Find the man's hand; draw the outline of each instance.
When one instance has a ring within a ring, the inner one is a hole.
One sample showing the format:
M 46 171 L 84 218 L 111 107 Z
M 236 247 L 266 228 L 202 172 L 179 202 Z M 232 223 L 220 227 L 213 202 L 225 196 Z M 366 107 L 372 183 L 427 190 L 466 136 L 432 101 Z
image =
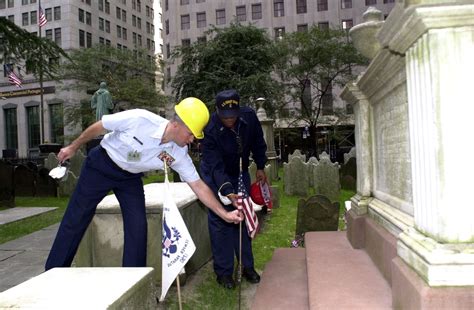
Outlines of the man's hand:
M 60 163 L 62 163 L 67 160 L 71 158 L 75 153 L 77 149 L 72 145 L 70 145 L 61 149 L 57 156 Z
M 238 195 L 233 193 L 226 196 L 232 201 L 232 205 L 237 208 L 238 208 Z
M 267 181 L 267 177 L 264 171 L 265 170 L 257 170 L 256 173 L 256 181 L 262 182 L 266 183 Z
M 240 223 L 243 219 L 243 215 L 239 210 L 235 210 L 233 211 L 227 212 L 225 221 L 236 224 Z

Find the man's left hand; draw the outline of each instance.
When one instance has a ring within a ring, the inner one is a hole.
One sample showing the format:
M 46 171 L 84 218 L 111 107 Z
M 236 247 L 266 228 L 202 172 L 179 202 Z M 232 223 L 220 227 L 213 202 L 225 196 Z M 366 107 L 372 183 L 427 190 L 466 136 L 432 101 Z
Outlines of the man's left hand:
M 256 173 L 256 181 L 262 182 L 266 183 L 267 181 L 267 177 L 264 171 L 265 170 L 257 170 Z

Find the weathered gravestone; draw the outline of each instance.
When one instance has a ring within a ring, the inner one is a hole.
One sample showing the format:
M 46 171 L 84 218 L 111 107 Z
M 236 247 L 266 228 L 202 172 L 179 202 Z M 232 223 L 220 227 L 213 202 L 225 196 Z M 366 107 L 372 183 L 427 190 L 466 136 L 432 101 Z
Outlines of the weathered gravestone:
M 302 154 L 300 150 L 298 149 L 297 149 L 292 153 L 294 154 L 289 154 L 288 157 L 288 162 L 290 162 L 292 158 L 296 157 L 300 158 L 303 162 L 306 162 L 306 155 Z
M 35 195 L 37 196 L 48 197 L 52 197 L 56 196 L 56 192 L 57 184 L 55 180 L 49 176 L 49 170 L 46 168 L 41 168 L 38 172 L 37 176 L 36 187 L 36 191 Z
M 349 160 L 351 158 L 355 158 L 356 156 L 356 148 L 354 147 L 352 147 L 348 153 L 343 154 L 344 160 L 344 164 L 346 164 Z
M 252 162 L 249 166 L 248 172 L 249 170 L 250 180 L 251 184 L 255 182 L 256 180 L 256 174 L 257 168 L 255 162 Z M 270 176 L 272 172 L 271 171 L 271 165 L 267 164 L 268 165 L 265 165 L 264 171 L 267 177 L 267 181 L 270 186 L 271 184 L 271 178 Z
M 351 190 L 355 191 L 356 189 L 357 169 L 356 163 L 356 159 L 355 157 L 351 157 L 344 165 L 342 165 L 339 171 L 341 187 L 343 189 Z
M 5 207 L 15 207 L 14 200 L 14 185 L 13 180 L 14 170 L 13 166 L 3 161 L 0 161 L 0 206 Z
M 315 194 L 320 195 L 326 196 L 331 201 L 338 201 L 340 193 L 339 166 L 337 163 L 331 163 L 329 155 L 324 152 L 320 156 L 320 160 L 318 164 L 314 165 L 313 172 L 313 181 L 315 192 Z
M 67 176 L 58 182 L 58 196 L 70 196 L 72 193 L 77 183 L 77 180 L 80 175 L 81 168 L 86 156 L 79 150 L 69 161 L 69 168 Z M 59 161 L 54 153 L 50 153 L 45 161 L 45 167 L 50 170 L 58 166 Z
M 309 184 L 307 174 L 308 167 L 309 165 L 302 161 L 301 157 L 293 157 L 289 163 L 284 163 L 284 190 L 287 195 L 296 195 L 306 197 L 308 193 Z
M 15 168 L 14 173 L 14 182 L 15 196 L 35 196 L 35 192 L 36 178 L 37 173 L 34 171 L 23 165 L 20 165 Z
M 314 178 L 313 176 L 314 172 L 314 168 L 318 163 L 318 162 L 317 158 L 312 156 L 312 158 L 311 156 L 307 162 L 308 166 L 309 165 L 307 173 L 308 173 L 308 176 L 309 186 L 312 187 L 314 186 Z
M 327 197 L 320 195 L 316 195 L 306 199 L 300 199 L 298 204 L 296 230 L 296 236 L 300 236 L 309 231 L 338 231 L 339 209 L 339 203 L 337 202 L 332 203 Z

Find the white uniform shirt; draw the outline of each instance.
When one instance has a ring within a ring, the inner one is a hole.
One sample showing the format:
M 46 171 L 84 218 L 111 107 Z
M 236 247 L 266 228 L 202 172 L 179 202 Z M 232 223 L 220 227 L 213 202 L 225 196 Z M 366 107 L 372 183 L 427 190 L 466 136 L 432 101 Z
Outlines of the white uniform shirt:
M 159 157 L 163 150 L 170 155 L 174 160 L 169 167 L 179 173 L 182 180 L 186 182 L 191 182 L 199 180 L 199 176 L 193 163 L 189 155 L 187 146 L 181 147 L 174 142 L 160 143 L 166 127 L 169 121 L 157 115 L 146 110 L 137 109 L 102 116 L 103 127 L 111 132 L 105 135 L 101 142 L 101 146 L 106 150 L 110 158 L 121 168 L 132 173 L 138 173 L 153 170 L 164 169 L 164 163 Z

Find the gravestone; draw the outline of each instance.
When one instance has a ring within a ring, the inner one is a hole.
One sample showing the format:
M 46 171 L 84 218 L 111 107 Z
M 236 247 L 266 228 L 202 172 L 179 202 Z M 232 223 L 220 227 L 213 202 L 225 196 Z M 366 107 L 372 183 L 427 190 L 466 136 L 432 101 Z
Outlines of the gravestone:
M 23 165 L 20 165 L 15 168 L 14 173 L 14 182 L 15 196 L 35 196 L 36 172 Z
M 67 177 L 66 177 L 62 180 L 58 182 L 58 194 L 60 197 L 64 197 L 71 196 L 74 190 L 77 183 L 78 177 L 76 177 L 74 173 L 70 171 L 68 171 Z
M 252 162 L 249 166 L 249 171 L 251 185 L 252 184 L 256 181 L 256 174 L 257 168 L 255 162 Z M 272 168 L 270 164 L 266 164 L 268 165 L 265 165 L 264 171 L 267 177 L 267 181 L 270 186 L 271 184 L 271 180 L 272 178 L 270 176 L 272 172 Z
M 38 171 L 36 185 L 36 190 L 35 194 L 36 196 L 47 197 L 54 197 L 56 196 L 56 192 L 57 184 L 55 180 L 49 176 L 49 170 L 46 168 L 42 168 Z
M 315 194 L 319 195 L 323 195 L 327 197 L 331 201 L 338 201 L 340 193 L 339 164 L 330 162 L 330 156 L 324 152 L 320 156 L 320 160 L 318 164 L 314 165 L 313 174 L 313 180 L 314 184 Z
M 357 178 L 357 171 L 356 158 L 352 157 L 347 160 L 349 161 L 343 165 L 342 165 L 339 171 L 341 187 L 342 189 L 351 190 L 355 191 L 357 186 L 356 182 Z
M 298 203 L 296 231 L 296 236 L 300 236 L 309 231 L 338 231 L 339 209 L 339 203 L 337 202 L 332 203 L 327 197 L 320 195 L 316 195 L 306 199 L 300 199 Z
M 308 166 L 309 164 L 308 174 L 308 178 L 309 186 L 312 187 L 314 186 L 314 176 L 313 178 L 314 170 L 314 166 L 318 164 L 318 161 L 316 157 L 312 156 L 312 158 L 311 156 L 307 162 Z
M 343 157 L 344 155 L 344 164 L 346 164 L 349 160 L 351 158 L 355 158 L 356 156 L 356 147 L 352 147 L 349 152 L 344 154 Z
M 289 163 L 284 163 L 284 190 L 287 195 L 296 195 L 306 197 L 308 193 L 308 182 L 307 171 L 309 165 L 302 161 L 301 157 L 296 156 L 291 159 Z
M 0 206 L 5 207 L 15 207 L 14 200 L 14 184 L 13 180 L 14 170 L 13 166 L 1 160 L 0 161 Z
M 300 150 L 298 149 L 297 149 L 292 153 L 294 154 L 289 154 L 288 157 L 288 162 L 290 162 L 292 158 L 296 157 L 300 158 L 303 162 L 306 162 L 306 155 L 302 154 Z

